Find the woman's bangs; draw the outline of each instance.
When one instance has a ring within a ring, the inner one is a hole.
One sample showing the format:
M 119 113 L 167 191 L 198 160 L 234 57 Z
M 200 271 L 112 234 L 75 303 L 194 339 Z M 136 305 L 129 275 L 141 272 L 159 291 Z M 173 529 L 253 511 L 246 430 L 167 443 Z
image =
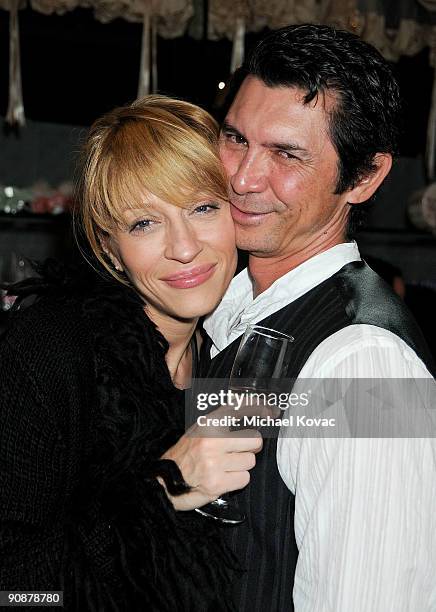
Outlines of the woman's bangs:
M 199 201 L 205 197 L 221 198 L 225 197 L 219 175 L 210 172 L 208 168 L 203 167 L 186 158 L 181 160 L 174 156 L 163 155 L 144 163 L 130 164 L 128 169 L 115 168 L 109 175 L 106 204 L 109 217 L 118 227 L 122 228 L 126 226 L 126 214 L 128 210 L 146 209 L 148 202 L 148 194 L 152 194 L 165 202 L 180 207 L 188 207 L 192 202 Z
M 93 200 L 94 220 L 103 230 L 109 232 L 115 227 L 126 229 L 126 211 L 147 208 L 148 194 L 152 194 L 164 201 L 179 207 L 186 207 L 205 198 L 226 198 L 226 183 L 217 150 L 199 134 L 193 133 L 184 126 L 174 126 L 170 131 L 167 125 L 157 122 L 147 125 L 136 122 L 122 127 L 112 141 L 103 166 L 101 161 Z

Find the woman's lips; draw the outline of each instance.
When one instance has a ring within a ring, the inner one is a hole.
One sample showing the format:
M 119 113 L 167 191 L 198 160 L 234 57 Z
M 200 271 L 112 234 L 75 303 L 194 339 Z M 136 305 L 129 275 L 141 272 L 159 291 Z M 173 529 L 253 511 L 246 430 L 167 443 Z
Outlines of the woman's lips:
M 250 212 L 245 212 L 232 203 L 231 204 L 231 214 L 234 221 L 239 224 L 244 225 L 258 225 L 262 223 L 267 216 L 271 214 L 271 212 L 260 213 Z
M 188 270 L 160 279 L 173 288 L 182 288 L 180 289 L 195 287 L 204 283 L 213 275 L 217 264 L 206 264 L 192 268 Z

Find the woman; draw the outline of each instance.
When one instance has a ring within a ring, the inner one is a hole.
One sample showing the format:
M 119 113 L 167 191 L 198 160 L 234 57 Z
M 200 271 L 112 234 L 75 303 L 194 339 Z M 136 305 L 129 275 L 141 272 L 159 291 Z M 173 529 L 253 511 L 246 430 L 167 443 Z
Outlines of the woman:
M 236 263 L 233 225 L 226 200 L 226 185 L 217 152 L 217 127 L 211 116 L 191 104 L 154 95 L 109 113 L 92 126 L 85 148 L 83 169 L 78 190 L 76 222 L 92 251 L 97 274 L 40 281 L 40 290 L 46 294 L 31 306 L 16 313 L 0 345 L 0 392 L 1 420 L 0 447 L 0 590 L 64 590 L 64 608 L 84 612 L 88 610 L 223 610 L 229 608 L 226 587 L 232 577 L 233 560 L 222 544 L 218 528 L 191 510 L 221 493 L 207 496 L 202 487 L 201 467 L 189 455 L 190 441 L 183 434 L 183 389 L 189 385 L 197 346 L 192 339 L 198 319 L 216 306 L 232 277 Z M 246 484 L 257 440 L 241 448 L 238 480 L 224 486 L 227 491 Z M 186 456 L 181 472 L 173 461 L 161 459 L 167 451 L 169 456 Z

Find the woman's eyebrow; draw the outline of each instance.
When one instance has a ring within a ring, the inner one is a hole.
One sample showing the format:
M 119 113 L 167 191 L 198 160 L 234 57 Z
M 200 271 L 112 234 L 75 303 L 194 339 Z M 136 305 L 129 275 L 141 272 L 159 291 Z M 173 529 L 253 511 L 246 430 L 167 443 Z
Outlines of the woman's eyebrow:
M 153 212 L 155 210 L 150 204 L 144 203 L 144 205 L 140 207 L 130 208 L 126 208 L 124 215 L 131 217 L 135 217 L 135 218 L 144 214 L 149 214 Z

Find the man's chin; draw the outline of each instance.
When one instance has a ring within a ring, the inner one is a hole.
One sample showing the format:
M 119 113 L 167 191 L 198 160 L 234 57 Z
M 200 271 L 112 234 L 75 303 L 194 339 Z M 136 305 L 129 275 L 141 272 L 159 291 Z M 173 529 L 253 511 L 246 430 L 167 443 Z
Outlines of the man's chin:
M 264 231 L 257 236 L 255 236 L 251 232 L 249 236 L 244 232 L 239 232 L 237 229 L 236 234 L 236 245 L 239 250 L 248 252 L 252 255 L 261 257 L 263 256 L 268 257 L 274 250 L 270 242 L 267 239 L 266 241 Z

